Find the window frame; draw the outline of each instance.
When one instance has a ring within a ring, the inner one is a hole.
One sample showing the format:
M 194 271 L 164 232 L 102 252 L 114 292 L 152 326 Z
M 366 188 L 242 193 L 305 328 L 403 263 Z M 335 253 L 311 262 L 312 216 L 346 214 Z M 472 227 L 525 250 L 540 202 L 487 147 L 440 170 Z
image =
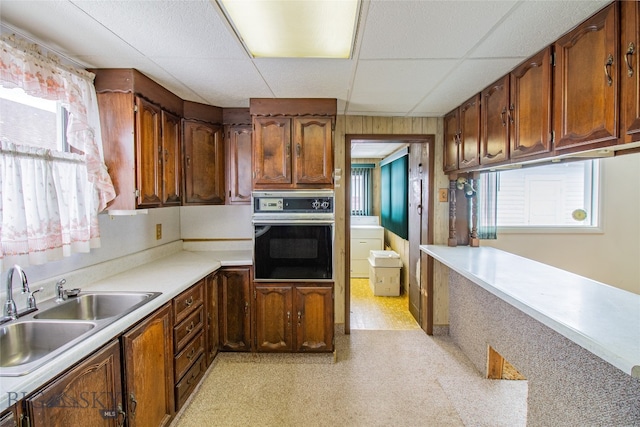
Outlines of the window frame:
M 603 174 L 604 163 L 597 160 L 600 159 L 584 159 L 591 161 L 595 160 L 592 171 L 592 181 L 598 187 L 591 194 L 592 215 L 596 217 L 593 225 L 581 225 L 571 226 L 561 225 L 557 226 L 543 225 L 538 226 L 534 225 L 504 226 L 497 225 L 497 234 L 595 234 L 604 234 L 603 221 L 603 196 L 602 192 L 603 184 Z M 544 164 L 549 165 L 550 163 Z

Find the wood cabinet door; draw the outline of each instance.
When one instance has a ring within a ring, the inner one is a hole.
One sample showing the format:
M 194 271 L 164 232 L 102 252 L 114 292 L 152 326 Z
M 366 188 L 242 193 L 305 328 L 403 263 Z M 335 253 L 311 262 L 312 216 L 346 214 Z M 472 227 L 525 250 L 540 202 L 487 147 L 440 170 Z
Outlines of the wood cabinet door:
M 622 125 L 621 138 L 623 143 L 635 142 L 640 141 L 640 64 L 639 58 L 640 54 L 640 1 L 621 1 L 621 58 L 620 63 L 622 68 L 621 73 L 621 121 Z
M 219 296 L 218 294 L 219 282 L 217 273 L 214 273 L 206 277 L 205 286 L 206 330 L 205 343 L 206 350 L 207 366 L 208 366 L 212 363 L 218 352 L 219 336 L 219 329 L 218 320 L 219 316 L 218 303 Z
M 508 153 L 510 124 L 509 119 L 509 76 L 508 74 L 482 91 L 481 95 L 482 105 L 481 111 L 482 135 L 480 142 L 480 164 L 485 165 L 500 163 L 509 159 Z
M 173 374 L 173 348 L 172 331 L 170 317 L 171 310 L 170 305 L 166 304 L 122 336 L 124 367 L 125 393 L 124 398 L 127 415 L 128 426 L 159 426 L 168 425 L 174 413 Z
M 458 169 L 458 154 L 460 129 L 459 120 L 459 109 L 457 108 L 444 116 L 444 152 L 443 156 L 444 160 L 443 165 L 443 170 L 445 173 L 454 171 Z
M 296 351 L 303 352 L 320 352 L 333 350 L 333 337 L 334 333 L 333 328 L 333 289 L 330 287 L 310 286 L 297 286 L 295 290 L 295 306 L 294 321 L 296 325 Z
M 313 185 L 315 187 L 332 187 L 333 181 L 333 135 L 332 126 L 333 120 L 329 118 L 293 118 L 294 132 L 294 146 L 292 150 L 295 157 L 295 184 Z
M 287 118 L 274 118 L 256 117 L 254 121 L 253 169 L 254 175 L 253 183 L 254 187 L 266 187 L 275 185 L 286 188 L 292 186 L 291 155 L 291 119 Z
M 289 352 L 293 350 L 293 343 L 292 324 L 294 316 L 292 312 L 293 308 L 293 294 L 291 285 L 277 286 L 266 286 L 260 285 L 255 287 L 255 323 L 256 351 L 275 352 Z
M 227 172 L 228 200 L 228 204 L 249 204 L 251 199 L 252 181 L 252 166 L 251 162 L 252 154 L 252 130 L 250 126 L 234 126 L 229 128 L 227 135 Z
M 251 350 L 250 305 L 250 267 L 227 268 L 226 267 L 218 271 L 220 283 L 219 294 L 219 306 L 220 348 L 224 350 L 237 351 L 247 351 Z
M 161 145 L 160 139 L 161 127 L 161 109 L 139 97 L 136 97 L 136 123 L 135 127 L 136 145 L 136 177 L 138 194 L 137 199 L 137 204 L 139 208 L 157 207 L 161 205 L 161 179 L 160 175 L 161 171 L 160 165 L 161 159 L 160 155 Z
M 181 165 L 182 161 L 181 156 L 181 137 L 182 131 L 180 118 L 165 111 L 162 111 L 162 146 L 161 159 L 162 169 L 161 173 L 162 179 L 162 203 L 164 206 L 177 205 L 181 205 Z
M 510 76 L 510 92 L 509 119 L 510 159 L 516 159 L 536 155 L 541 155 L 552 152 L 551 104 L 552 82 L 551 47 L 548 47 L 514 69 Z
M 224 143 L 222 127 L 191 120 L 184 120 L 184 135 L 185 205 L 192 204 L 196 205 L 205 204 L 224 204 L 225 197 L 224 172 Z
M 26 407 L 31 421 L 31 426 L 67 427 L 72 426 L 120 426 L 124 421 L 125 415 L 123 410 L 120 363 L 120 347 L 117 341 L 114 341 L 80 363 L 31 397 L 25 400 Z
M 481 99 L 479 93 L 460 106 L 460 127 L 459 150 L 459 160 L 458 165 L 460 169 L 468 169 L 479 165 L 479 151 L 480 129 L 480 105 Z
M 554 115 L 555 149 L 557 153 L 596 148 L 616 144 L 618 139 L 618 91 L 619 81 L 618 49 L 619 45 L 618 20 L 618 2 L 614 2 L 561 38 L 555 44 L 556 63 L 554 77 Z

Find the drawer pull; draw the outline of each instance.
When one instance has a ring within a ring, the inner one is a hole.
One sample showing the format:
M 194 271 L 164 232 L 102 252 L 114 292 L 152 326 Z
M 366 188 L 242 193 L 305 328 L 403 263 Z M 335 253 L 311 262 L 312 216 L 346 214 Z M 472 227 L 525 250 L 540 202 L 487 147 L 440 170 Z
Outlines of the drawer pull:
M 193 330 L 195 326 L 193 322 L 194 321 L 192 321 L 189 326 L 186 327 L 186 330 L 187 334 L 190 334 Z
M 624 57 L 627 68 L 627 71 L 628 77 L 632 77 L 634 73 L 634 72 L 630 58 L 635 52 L 635 46 L 633 42 L 630 42 L 628 48 Z
M 197 349 L 193 348 L 192 349 L 188 355 L 187 356 L 186 355 L 187 359 L 191 360 L 195 354 L 196 350 Z
M 195 372 L 195 374 L 194 372 L 188 380 L 187 379 L 187 384 L 189 385 L 194 381 L 192 380 L 196 379 L 199 373 L 200 372 Z
M 613 80 L 611 74 L 611 68 L 614 62 L 613 54 L 609 54 L 609 55 L 606 62 L 604 66 L 605 75 L 607 80 L 607 84 L 608 86 L 612 86 Z
M 193 297 L 192 295 L 189 299 L 185 300 L 185 304 L 188 308 L 189 307 L 193 304 Z

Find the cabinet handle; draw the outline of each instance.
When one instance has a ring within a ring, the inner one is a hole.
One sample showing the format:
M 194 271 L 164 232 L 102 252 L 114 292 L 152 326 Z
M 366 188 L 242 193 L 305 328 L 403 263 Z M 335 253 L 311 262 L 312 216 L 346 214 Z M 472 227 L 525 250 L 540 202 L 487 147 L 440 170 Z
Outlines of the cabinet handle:
M 135 398 L 135 397 L 134 393 L 130 393 L 131 407 L 131 416 L 135 416 L 137 405 L 137 401 Z
M 513 111 L 514 113 L 515 107 L 513 103 L 509 105 L 509 112 L 508 116 L 509 118 L 510 124 L 513 124 L 514 122 L 513 113 L 512 115 Z
M 299 328 L 301 325 L 301 318 L 302 314 L 301 311 L 298 311 L 297 313 L 298 323 Z
M 245 316 L 248 316 L 249 312 L 249 302 L 247 301 L 245 301 L 245 305 L 244 309 L 245 313 Z
M 290 319 L 291 315 L 290 311 L 287 311 L 287 324 L 289 325 L 291 324 Z
M 296 153 L 297 157 L 300 157 L 301 153 L 301 146 L 299 142 L 297 145 L 296 143 Z
M 188 308 L 189 307 L 193 304 L 193 297 L 192 295 L 189 299 L 185 300 L 185 304 Z
M 194 327 L 194 325 L 193 320 L 188 327 L 187 325 L 186 331 L 188 335 L 189 334 L 193 331 Z
M 193 374 L 192 375 L 187 381 L 187 384 L 190 385 L 197 376 L 199 372 L 197 372 Z
M 190 156 L 186 156 L 186 166 L 189 167 L 190 167 Z
M 197 349 L 193 348 L 192 349 L 188 355 L 186 356 L 188 360 L 191 360 L 195 354 L 196 350 Z
M 122 418 L 118 420 L 118 426 L 120 427 L 124 426 L 124 425 L 126 418 L 126 413 L 123 411 L 122 406 L 121 404 L 118 404 L 118 408 L 117 409 L 119 416 L 123 417 Z
M 286 154 L 288 158 L 290 154 L 290 145 L 288 142 L 286 145 Z
M 503 107 L 503 110 L 502 110 L 500 115 L 501 117 L 502 126 L 505 127 L 506 127 L 506 123 L 507 124 L 505 119 L 505 115 L 507 112 L 507 108 L 505 107 Z
M 610 71 L 613 64 L 614 59 L 611 53 L 609 55 L 605 64 L 604 68 L 608 86 L 612 86 L 613 80 Z
M 168 150 L 164 150 L 164 161 L 168 163 L 169 155 Z
M 628 77 L 632 77 L 634 73 L 634 72 L 630 58 L 635 52 L 635 46 L 633 42 L 630 42 L 628 48 L 624 57 L 625 58 L 625 62 L 627 66 L 627 71 Z

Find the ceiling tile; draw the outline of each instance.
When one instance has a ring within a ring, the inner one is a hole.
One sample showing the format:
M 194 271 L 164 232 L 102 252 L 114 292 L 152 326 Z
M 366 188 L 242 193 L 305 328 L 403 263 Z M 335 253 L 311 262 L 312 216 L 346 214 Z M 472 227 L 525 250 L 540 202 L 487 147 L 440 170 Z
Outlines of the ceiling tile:
M 518 56 L 528 57 L 552 43 L 565 33 L 567 28 L 571 28 L 610 2 L 609 0 L 589 1 L 585 0 L 579 1 L 572 0 L 566 1 L 556 0 L 552 1 L 522 1 L 513 10 L 510 15 L 495 28 L 468 57 L 479 58 Z M 546 25 L 539 25 L 542 21 Z
M 359 59 L 406 58 L 461 58 L 517 3 L 514 1 L 372 1 L 368 9 Z
M 351 115 L 354 111 L 366 111 L 380 113 L 407 113 L 442 79 L 449 73 L 456 62 L 455 60 L 427 60 L 415 61 L 393 60 L 371 60 L 367 61 L 360 61 L 356 75 L 353 91 L 350 97 L 348 108 Z

